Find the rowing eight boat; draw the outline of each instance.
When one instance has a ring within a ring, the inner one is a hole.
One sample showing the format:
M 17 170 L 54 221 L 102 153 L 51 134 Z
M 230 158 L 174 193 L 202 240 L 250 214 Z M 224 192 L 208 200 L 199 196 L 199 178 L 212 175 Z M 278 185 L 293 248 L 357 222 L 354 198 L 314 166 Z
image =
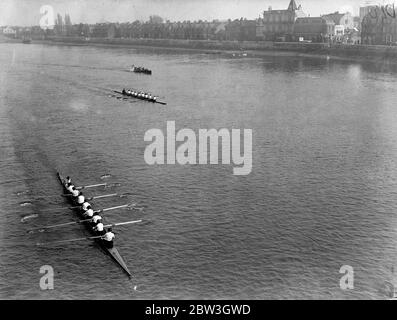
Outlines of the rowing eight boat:
M 132 276 L 125 262 L 119 253 L 119 252 L 116 247 L 110 248 L 108 248 L 105 244 L 103 239 L 97 238 L 99 239 L 95 239 L 95 240 L 105 253 L 109 254 L 112 258 L 130 277 Z M 60 173 L 57 173 L 57 176 L 64 190 L 64 193 L 69 193 L 69 192 L 66 188 L 65 184 L 65 180 L 61 175 Z M 97 235 L 92 229 L 92 228 L 89 222 L 84 222 L 84 224 L 87 228 L 92 234 Z M 73 197 L 69 197 L 69 201 L 74 207 L 75 203 L 72 198 Z M 74 212 L 79 213 L 78 209 Z M 79 214 L 79 218 L 82 220 L 80 216 Z
M 146 98 L 137 97 L 130 95 L 131 94 L 120 92 L 122 91 L 113 90 L 113 92 L 118 93 L 118 94 L 132 98 L 134 98 L 150 102 L 154 103 L 163 104 L 161 105 L 166 105 L 167 103 L 159 101 L 156 101 L 152 99 Z
M 151 75 L 152 73 L 152 71 L 148 69 L 143 68 L 139 68 L 135 67 L 133 68 L 131 68 L 130 71 L 137 73 L 141 73 Z

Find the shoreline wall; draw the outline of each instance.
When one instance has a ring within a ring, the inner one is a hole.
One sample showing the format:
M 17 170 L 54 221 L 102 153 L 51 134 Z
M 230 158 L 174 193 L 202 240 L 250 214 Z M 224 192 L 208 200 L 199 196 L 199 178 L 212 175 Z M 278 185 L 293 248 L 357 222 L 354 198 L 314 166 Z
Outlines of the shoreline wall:
M 205 40 L 156 39 L 132 39 L 110 38 L 93 38 L 71 37 L 48 37 L 44 42 L 60 43 L 82 45 L 98 44 L 109 45 L 129 46 L 174 48 L 200 50 L 217 50 L 222 51 L 226 50 L 235 51 L 247 50 L 252 51 L 286 51 L 305 54 L 310 54 L 327 55 L 352 59 L 356 58 L 397 60 L 397 46 L 363 45 L 331 44 L 325 43 L 313 43 L 281 42 L 277 43 L 261 41 L 227 41 Z

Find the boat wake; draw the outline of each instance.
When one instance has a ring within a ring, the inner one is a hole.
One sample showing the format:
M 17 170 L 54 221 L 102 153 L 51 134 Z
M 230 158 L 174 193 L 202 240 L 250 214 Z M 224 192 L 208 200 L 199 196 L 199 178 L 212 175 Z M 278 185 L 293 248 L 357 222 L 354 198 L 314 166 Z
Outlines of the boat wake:
M 30 206 L 33 204 L 30 202 L 24 202 L 20 203 L 20 206 L 25 207 L 26 206 Z
M 119 183 L 110 183 L 112 184 L 108 184 L 104 186 L 105 190 L 107 188 L 117 187 L 119 187 L 122 185 Z
M 134 210 L 137 211 L 143 211 L 144 209 L 144 207 L 136 207 L 136 204 L 134 204 L 132 205 L 126 209 L 132 211 Z
M 39 217 L 38 216 L 38 214 L 33 214 L 25 216 L 21 219 L 22 224 L 23 223 L 28 220 L 35 218 Z
M 15 193 L 17 196 L 26 195 L 31 193 L 30 190 L 26 190 L 24 191 L 20 191 Z

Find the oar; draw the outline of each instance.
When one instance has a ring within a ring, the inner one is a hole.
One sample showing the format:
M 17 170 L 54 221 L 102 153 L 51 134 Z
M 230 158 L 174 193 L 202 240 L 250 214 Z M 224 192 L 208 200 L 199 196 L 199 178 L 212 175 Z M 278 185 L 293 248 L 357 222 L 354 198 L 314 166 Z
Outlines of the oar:
M 27 232 L 33 232 L 37 230 L 37 231 L 49 229 L 63 226 L 82 223 L 93 220 L 92 219 L 92 218 L 83 220 L 77 221 L 75 221 L 59 224 L 47 226 L 30 230 Z M 122 225 L 137 223 L 142 222 L 142 220 L 137 220 L 135 221 L 131 221 L 113 224 L 107 225 L 103 227 L 112 227 Z
M 123 196 L 116 193 L 112 193 L 114 194 L 110 194 L 104 195 L 96 196 L 89 198 L 85 199 L 89 201 L 91 200 L 104 198 L 108 197 L 117 196 L 121 196 L 119 197 Z
M 49 244 L 63 243 L 76 241 L 87 240 L 101 238 L 103 238 L 103 236 L 93 236 L 91 237 L 76 238 L 72 239 L 64 240 L 54 241 L 46 243 L 37 243 L 35 244 L 39 246 Z
M 80 187 L 76 187 L 76 189 L 80 190 L 83 189 L 92 188 L 102 186 L 106 187 L 104 188 L 116 187 L 120 186 L 120 183 L 99 183 L 101 184 L 96 184 L 85 186 Z
M 76 224 L 92 221 L 92 218 L 89 219 L 81 220 L 58 224 L 40 227 L 29 230 L 26 232 L 30 233 L 38 231 L 39 232 L 43 232 L 47 229 L 49 229 L 63 226 Z M 94 213 L 97 213 L 104 212 L 117 209 L 124 208 L 129 206 L 129 204 L 125 205 L 122 205 L 109 208 L 102 209 L 94 211 Z
M 53 212 L 59 210 L 66 210 L 64 209 L 72 210 L 77 209 L 82 207 L 80 206 L 76 206 L 68 207 L 62 206 L 64 207 L 58 207 L 50 209 L 40 210 L 40 212 Z M 125 205 L 114 207 L 109 208 L 101 209 L 94 211 L 96 213 L 105 212 L 111 210 L 128 207 L 132 206 L 132 204 L 127 204 Z
M 78 190 L 89 188 L 97 187 L 101 186 L 105 186 L 108 184 L 106 183 L 102 183 L 100 184 L 96 184 L 84 186 L 78 187 L 75 188 Z
M 27 231 L 28 233 L 37 232 L 35 231 L 41 232 L 46 231 L 44 230 L 49 229 L 63 226 L 77 224 L 87 222 L 92 220 L 92 218 L 88 219 L 82 220 L 58 224 L 46 226 L 41 227 L 32 229 Z
M 142 220 L 133 220 L 135 221 L 130 221 L 119 223 L 112 224 L 106 225 L 103 227 L 106 228 L 113 227 L 123 225 L 132 224 L 142 222 Z
M 123 205 L 107 208 L 94 211 L 96 213 L 104 212 L 117 209 L 124 208 L 130 206 L 130 204 L 125 204 L 127 205 Z
M 88 198 L 84 199 L 89 201 L 91 200 L 103 198 L 107 197 L 118 196 L 122 197 L 124 195 L 120 195 L 116 193 L 112 193 L 114 194 L 109 194 L 105 195 L 95 196 Z M 71 194 L 61 194 L 61 196 L 66 197 L 70 197 L 73 195 Z

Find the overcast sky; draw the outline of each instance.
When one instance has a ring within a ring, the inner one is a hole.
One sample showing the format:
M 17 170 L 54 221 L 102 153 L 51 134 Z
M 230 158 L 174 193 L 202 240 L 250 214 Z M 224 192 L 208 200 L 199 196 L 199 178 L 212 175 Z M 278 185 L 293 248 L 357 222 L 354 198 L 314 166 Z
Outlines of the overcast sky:
M 51 5 L 56 13 L 69 13 L 73 23 L 115 22 L 121 22 L 138 20 L 146 20 L 151 14 L 156 14 L 173 21 L 190 20 L 234 19 L 242 17 L 252 19 L 258 18 L 262 11 L 270 6 L 274 9 L 287 9 L 290 0 L 0 0 L 0 25 L 38 25 L 41 17 L 40 7 L 44 5 Z M 386 3 L 392 3 L 397 1 L 393 0 L 386 1 L 381 0 L 296 0 L 297 4 L 301 4 L 304 11 L 312 16 L 339 11 L 349 11 L 358 16 L 359 7 L 367 4 Z

